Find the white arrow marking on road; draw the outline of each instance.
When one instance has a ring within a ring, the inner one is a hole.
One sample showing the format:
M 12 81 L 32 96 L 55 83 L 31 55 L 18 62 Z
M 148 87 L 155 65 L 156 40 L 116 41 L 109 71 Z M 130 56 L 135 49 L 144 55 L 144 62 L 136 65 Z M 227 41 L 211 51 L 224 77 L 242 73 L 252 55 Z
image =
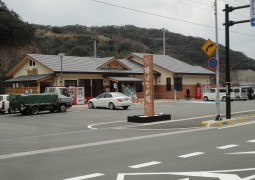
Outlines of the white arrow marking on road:
M 92 174 L 83 176 L 75 177 L 67 179 L 63 179 L 66 180 L 81 180 L 93 178 L 105 175 L 100 173 L 94 173 L 96 174 Z
M 220 149 L 226 149 L 235 147 L 240 146 L 235 144 L 231 144 L 229 145 L 218 147 L 216 148 Z
M 196 152 L 192 153 L 184 155 L 179 156 L 177 157 L 186 158 L 199 155 L 206 154 L 203 152 Z
M 250 151 L 248 152 L 240 152 L 228 153 L 224 153 L 227 154 L 255 154 L 255 151 Z
M 118 174 L 117 179 L 118 180 L 124 180 L 125 176 L 132 176 L 153 175 L 175 175 L 184 176 L 201 177 L 218 178 L 221 180 L 243 180 L 240 177 L 235 174 L 221 174 L 217 173 L 203 172 L 165 172 L 161 173 L 129 173 L 123 174 L 125 173 Z
M 137 168 L 135 169 L 140 168 L 150 166 L 158 164 L 162 163 L 161 162 L 153 161 L 151 162 L 145 163 L 131 166 L 128 167 L 133 168 Z

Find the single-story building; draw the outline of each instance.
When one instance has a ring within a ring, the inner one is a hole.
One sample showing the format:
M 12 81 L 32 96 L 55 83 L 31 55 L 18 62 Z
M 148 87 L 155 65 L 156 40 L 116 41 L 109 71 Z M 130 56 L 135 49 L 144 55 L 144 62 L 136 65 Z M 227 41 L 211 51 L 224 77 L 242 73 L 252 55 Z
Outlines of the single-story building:
M 118 59 L 114 57 L 99 58 L 85 57 L 64 56 L 62 59 L 56 55 L 29 54 L 23 59 L 12 69 L 5 75 L 11 79 L 6 80 L 6 93 L 43 93 L 46 86 L 67 86 L 84 87 L 85 91 L 85 97 L 95 97 L 103 92 L 110 91 L 116 91 L 121 92 L 127 95 L 135 95 L 138 97 L 143 97 L 143 82 L 144 78 L 143 59 L 144 54 L 140 53 L 132 53 L 125 59 Z M 173 98 L 176 91 L 177 98 L 183 98 L 187 87 L 190 87 L 192 96 L 195 96 L 196 92 L 196 87 L 198 84 L 203 85 L 211 85 L 211 76 L 215 76 L 215 73 L 199 66 L 193 66 L 166 55 L 157 55 L 153 54 L 154 70 L 154 89 L 155 97 L 162 98 Z

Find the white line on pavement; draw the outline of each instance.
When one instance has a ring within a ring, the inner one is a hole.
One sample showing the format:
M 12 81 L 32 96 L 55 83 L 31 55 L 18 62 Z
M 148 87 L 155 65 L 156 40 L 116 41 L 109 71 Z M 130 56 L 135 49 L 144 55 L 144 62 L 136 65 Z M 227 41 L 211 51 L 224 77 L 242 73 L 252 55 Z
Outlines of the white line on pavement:
M 232 154 L 234 155 L 235 154 L 239 155 L 237 154 L 255 154 L 255 151 L 251 151 L 247 152 L 241 152 L 227 153 L 224 154 Z
M 254 175 L 241 179 L 244 180 L 251 180 L 255 179 L 255 175 Z
M 199 155 L 206 154 L 203 152 L 195 152 L 193 153 L 187 154 L 179 156 L 177 157 L 186 158 L 187 158 Z
M 219 128 L 217 129 L 224 129 L 236 127 L 243 126 L 251 124 L 254 124 L 255 122 L 246 122 L 248 123 L 243 123 L 229 126 L 227 126 Z
M 255 139 L 251 140 L 247 141 L 247 142 L 251 142 L 251 143 L 255 142 Z
M 203 131 L 209 129 L 194 129 L 190 130 L 184 130 L 173 132 L 162 133 L 149 135 L 141 136 L 136 136 L 128 138 L 116 139 L 112 140 L 95 142 L 91 143 L 74 145 L 69 146 L 65 146 L 52 148 L 37 150 L 24 152 L 20 152 L 11 154 L 0 155 L 0 160 L 5 159 L 21 157 L 47 153 L 63 151 L 68 150 L 79 149 L 88 147 L 92 147 L 101 145 L 105 145 L 133 141 L 147 139 L 161 137 L 172 135 L 181 134 L 186 133 Z
M 67 179 L 63 179 L 66 180 L 82 180 L 86 179 L 93 178 L 105 175 L 100 173 L 94 173 L 96 174 L 92 174 L 83 176 L 75 177 Z
M 92 129 L 99 129 L 97 128 L 92 127 L 94 126 L 106 124 L 110 124 L 122 122 L 128 122 L 126 120 L 124 121 L 120 121 L 108 122 L 102 123 L 92 124 L 88 126 L 87 127 L 87 128 Z
M 217 147 L 217 149 L 227 149 L 239 146 L 240 145 L 233 144 L 229 144 L 231 145 L 220 146 L 222 147 Z
M 136 168 L 134 169 L 145 167 L 154 165 L 162 163 L 157 161 L 153 161 L 151 162 L 145 163 L 131 166 L 128 167 L 132 168 Z

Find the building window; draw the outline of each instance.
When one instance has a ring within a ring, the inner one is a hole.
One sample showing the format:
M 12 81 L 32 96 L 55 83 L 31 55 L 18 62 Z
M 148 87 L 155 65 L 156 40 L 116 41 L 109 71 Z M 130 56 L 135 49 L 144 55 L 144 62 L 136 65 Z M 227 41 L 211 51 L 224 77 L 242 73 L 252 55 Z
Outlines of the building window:
M 166 78 L 166 91 L 171 91 L 171 78 Z
M 77 87 L 77 80 L 65 80 L 65 86 L 67 87 L 72 86 Z
M 182 77 L 177 76 L 179 77 L 174 77 L 174 86 L 176 91 L 182 91 Z
M 30 61 L 30 66 L 35 66 L 35 61 L 31 60 Z
M 143 92 L 143 87 L 142 82 L 137 82 L 136 85 L 136 92 Z

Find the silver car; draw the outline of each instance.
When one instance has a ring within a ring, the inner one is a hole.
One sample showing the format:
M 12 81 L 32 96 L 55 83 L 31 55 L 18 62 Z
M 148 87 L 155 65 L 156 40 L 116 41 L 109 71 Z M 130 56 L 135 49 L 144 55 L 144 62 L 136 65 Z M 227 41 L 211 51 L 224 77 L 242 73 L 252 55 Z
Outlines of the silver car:
M 111 110 L 116 108 L 117 107 L 121 107 L 124 109 L 128 109 L 128 107 L 132 105 L 132 102 L 129 97 L 121 93 L 117 92 L 106 92 L 101 94 L 95 98 L 89 100 L 88 102 L 88 106 L 90 109 L 100 107 L 108 108 L 111 109 Z

